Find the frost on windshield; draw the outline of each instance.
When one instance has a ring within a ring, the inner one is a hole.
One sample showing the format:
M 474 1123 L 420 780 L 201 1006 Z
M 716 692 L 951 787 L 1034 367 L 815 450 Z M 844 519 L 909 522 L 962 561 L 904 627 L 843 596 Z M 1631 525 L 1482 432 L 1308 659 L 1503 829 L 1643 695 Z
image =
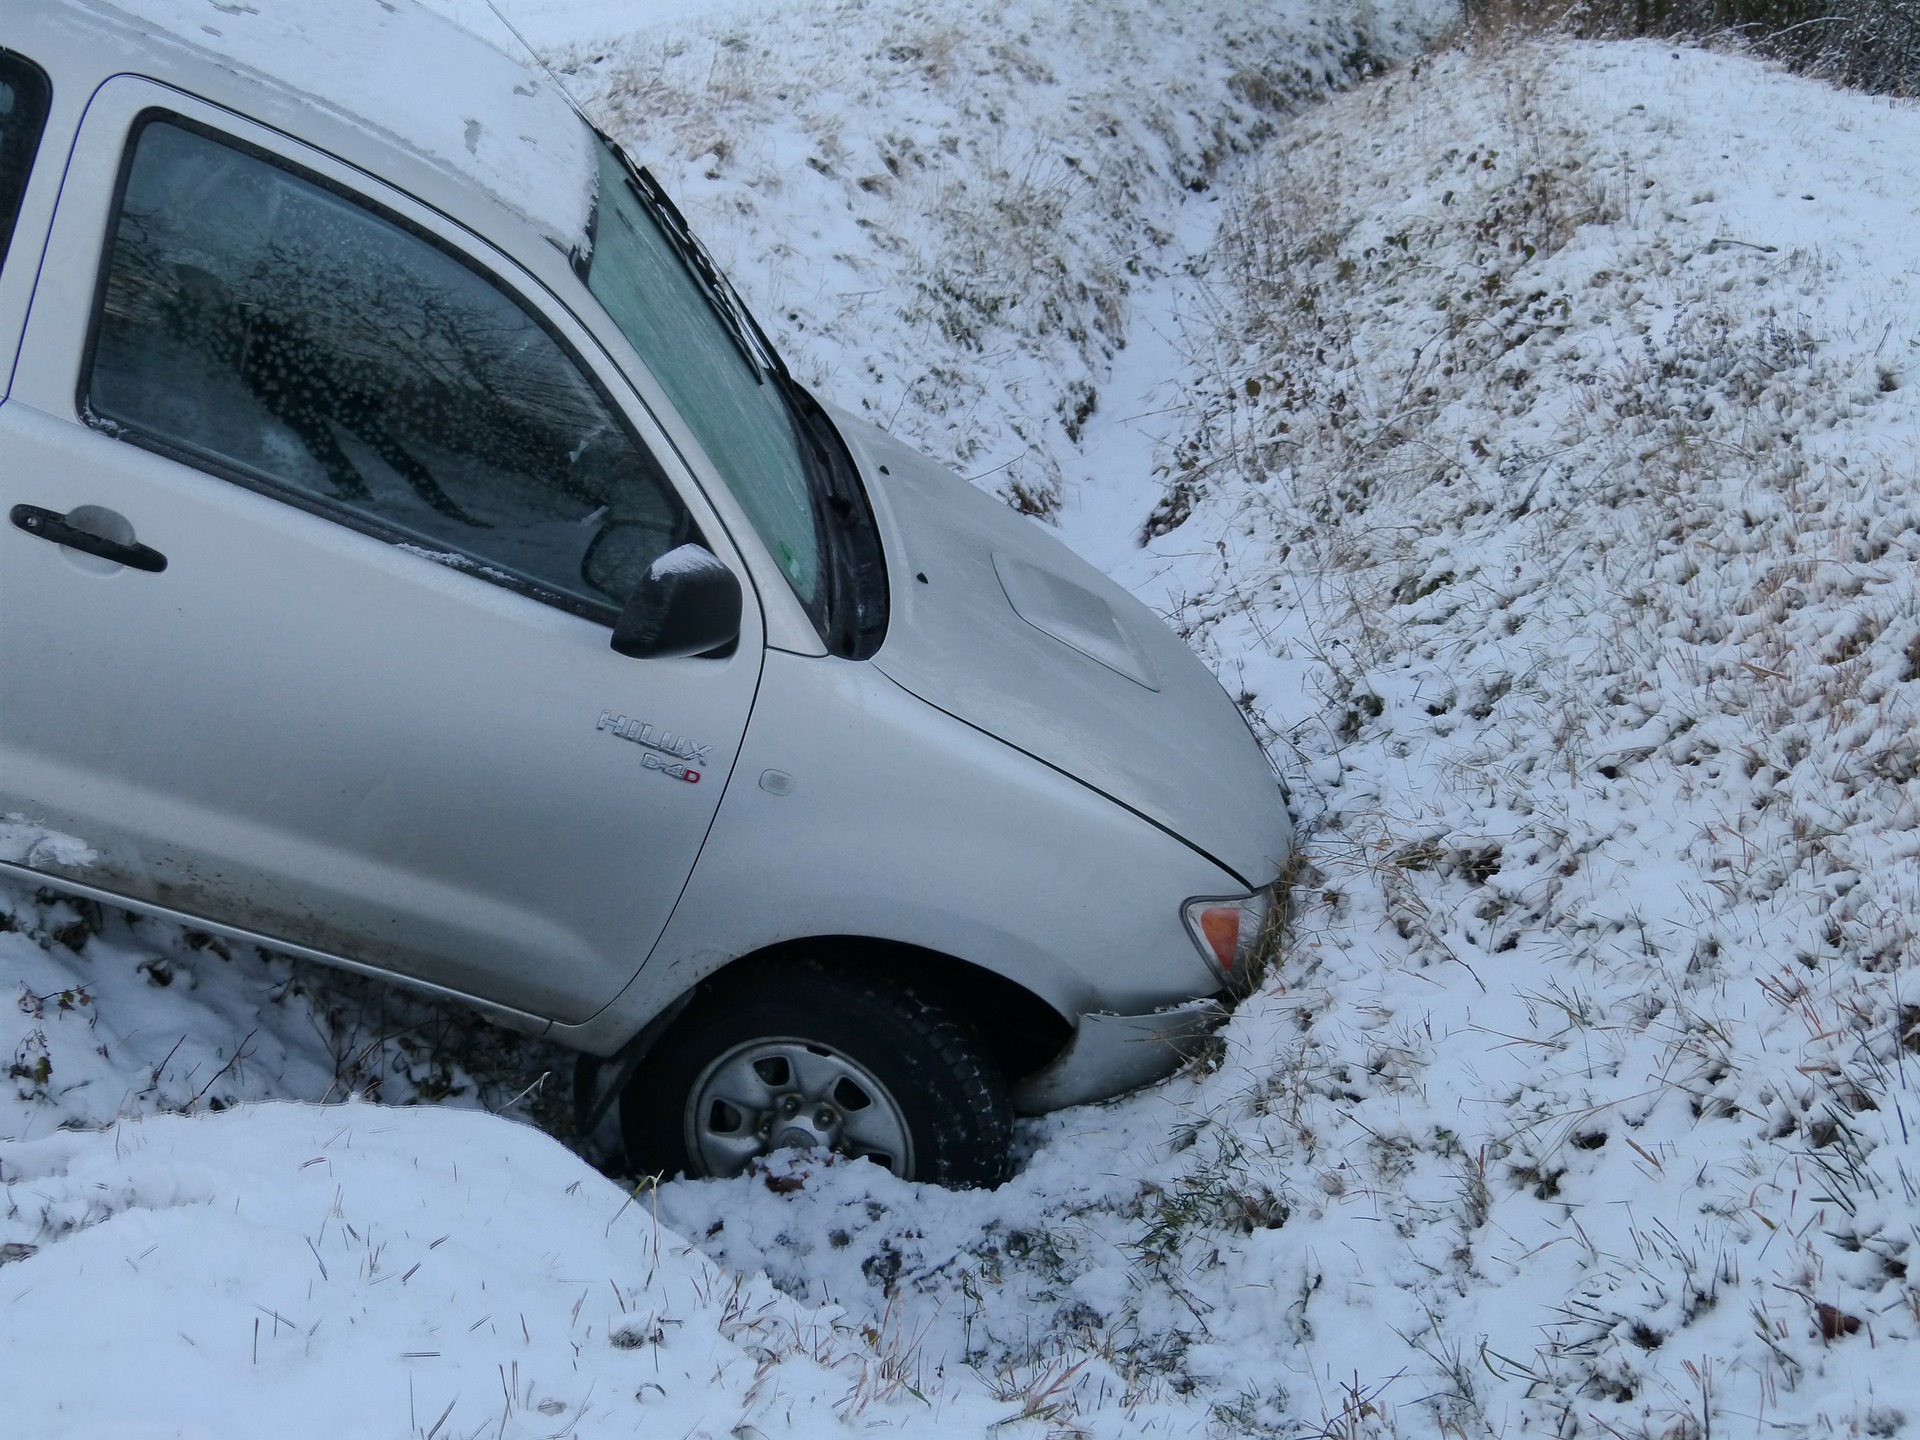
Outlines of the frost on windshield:
M 600 159 L 602 178 L 589 287 L 638 352 L 720 472 L 803 604 L 819 604 L 823 587 L 823 558 L 813 499 L 788 406 L 716 314 L 714 305 L 641 203 L 615 152 L 603 145 Z

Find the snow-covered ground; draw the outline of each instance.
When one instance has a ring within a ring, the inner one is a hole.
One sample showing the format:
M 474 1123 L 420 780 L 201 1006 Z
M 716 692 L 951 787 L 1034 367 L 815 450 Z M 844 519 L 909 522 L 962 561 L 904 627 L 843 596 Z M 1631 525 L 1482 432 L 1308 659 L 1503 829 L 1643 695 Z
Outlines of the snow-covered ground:
M 543 52 L 568 45 L 620 43 L 640 34 L 687 31 L 736 17 L 751 25 L 753 15 L 767 8 L 763 0 L 425 0 L 429 5 L 465 28 L 500 43 L 504 49 L 513 49 L 514 36 Z
M 0 1331 L 11 1395 L 7 1433 L 56 1437 L 480 1435 L 741 1433 L 742 1425 L 821 1434 L 901 1395 L 904 1380 L 888 1367 L 892 1334 L 866 1339 L 849 1319 L 786 1299 L 765 1278 L 722 1269 L 655 1224 L 649 1200 L 633 1198 L 543 1134 L 481 1114 L 356 1104 L 320 1106 L 274 1102 L 227 1114 L 169 1115 L 10 1145 L 5 1154 L 10 1229 L 35 1238 L 9 1243 Z M 985 1396 L 939 1392 L 917 1405 L 925 1434 L 945 1425 L 972 1431 L 996 1417 Z
M 667 177 L 804 375 L 1037 511 L 1186 631 L 1273 735 L 1309 839 L 1286 956 L 1207 1065 L 1143 1094 L 1025 1126 L 1021 1174 L 993 1194 L 925 1191 L 864 1167 L 793 1160 L 765 1174 L 628 1195 L 528 1128 L 468 1111 L 276 1104 L 359 1089 L 550 1118 L 558 1057 L 420 1006 L 147 923 L 14 896 L 0 970 L 21 992 L 13 1077 L 0 1108 L 0 1372 L 22 1433 L 347 1434 L 918 1433 L 1316 1435 L 1898 1435 L 1920 1422 L 1915 1165 L 1906 1066 L 1920 1063 L 1912 913 L 1920 896 L 1920 624 L 1911 565 L 1920 554 L 1920 113 L 1703 52 L 1643 44 L 1440 52 L 1322 105 L 1302 98 L 1416 45 L 1422 6 L 840 4 L 651 14 L 529 0 L 522 19 L 586 101 Z

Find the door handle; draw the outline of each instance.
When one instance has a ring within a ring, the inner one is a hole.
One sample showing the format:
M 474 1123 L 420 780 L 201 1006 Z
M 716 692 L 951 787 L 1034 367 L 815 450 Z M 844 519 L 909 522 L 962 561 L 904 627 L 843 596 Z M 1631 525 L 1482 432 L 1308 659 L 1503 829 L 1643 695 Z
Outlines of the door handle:
M 149 573 L 160 573 L 167 568 L 166 556 L 145 544 L 116 541 L 79 528 L 58 512 L 23 504 L 12 506 L 9 517 L 13 525 L 30 535 Z

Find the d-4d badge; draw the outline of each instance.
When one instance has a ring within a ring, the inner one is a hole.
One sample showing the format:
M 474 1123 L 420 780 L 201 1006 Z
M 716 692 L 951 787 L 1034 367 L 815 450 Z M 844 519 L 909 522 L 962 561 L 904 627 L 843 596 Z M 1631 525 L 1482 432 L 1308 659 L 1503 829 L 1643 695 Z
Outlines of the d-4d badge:
M 710 745 L 693 743 L 688 737 L 657 729 L 653 724 L 602 711 L 596 728 L 660 753 L 643 756 L 644 766 L 688 783 L 699 783 L 702 770 L 693 767 L 709 764 Z

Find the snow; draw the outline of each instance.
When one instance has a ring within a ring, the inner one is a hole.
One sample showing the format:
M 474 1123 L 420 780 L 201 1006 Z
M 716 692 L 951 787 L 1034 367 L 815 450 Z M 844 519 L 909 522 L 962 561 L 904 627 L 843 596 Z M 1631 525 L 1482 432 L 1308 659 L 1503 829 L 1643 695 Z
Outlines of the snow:
M 663 553 L 650 563 L 648 573 L 650 578 L 661 579 L 675 575 L 690 575 L 715 572 L 726 568 L 703 545 L 685 544 Z
M 1063 423 L 1034 430 L 1058 466 L 1062 533 L 1169 614 L 1270 728 L 1312 835 L 1293 942 L 1275 987 L 1240 1008 L 1216 1073 L 1034 1125 L 1024 1171 L 992 1198 L 925 1196 L 910 1219 L 866 1220 L 870 1177 L 838 1167 L 777 1195 L 750 1181 L 665 1187 L 662 1217 L 686 1230 L 725 1215 L 710 1253 L 767 1271 L 794 1294 L 933 1316 L 925 1345 L 1101 1434 L 1209 1420 L 1226 1433 L 1433 1433 L 1436 1428 L 1685 1434 L 1727 1423 L 1886 1433 L 1917 1399 L 1889 1355 L 1915 1332 L 1903 1067 L 1914 1013 L 1899 986 L 1913 874 L 1908 770 L 1913 351 L 1920 335 L 1913 256 L 1915 112 L 1767 72 L 1746 60 L 1642 45 L 1443 56 L 1292 120 L 1284 145 L 1203 194 L 1150 210 L 1170 237 L 1127 297 L 1127 338 L 1074 447 Z M 871 375 L 914 314 L 911 279 L 882 293 L 901 319 L 840 336 L 774 286 L 756 296 L 803 372 Z M 761 225 L 752 197 L 704 216 L 717 248 Z M 961 384 L 976 435 L 1014 404 Z M 940 409 L 908 400 L 899 427 L 941 444 Z M 1154 461 L 1188 493 L 1167 507 Z
M 597 161 L 590 134 L 562 93 L 507 42 L 482 44 L 423 5 L 375 0 L 330 0 L 324 5 L 230 3 L 226 0 L 88 0 L 97 6 L 168 35 L 239 73 L 263 76 L 301 92 L 319 107 L 403 141 L 432 160 L 480 184 L 505 204 L 521 212 L 567 249 L 583 242 L 597 185 Z
M 552 0 L 527 13 L 571 85 L 669 183 L 804 377 L 1054 518 L 1062 535 L 1166 614 L 1252 709 L 1290 781 L 1307 848 L 1282 961 L 1206 1062 L 1140 1095 L 1023 1124 L 1020 1173 L 990 1195 L 910 1187 L 871 1167 L 793 1155 L 732 1182 L 671 1182 L 637 1201 L 507 1114 L 557 1119 L 538 1077 L 564 1056 L 170 926 L 15 895 L 0 970 L 21 989 L 11 1082 L 0 1096 L 0 1319 L 13 1423 L 39 1434 L 128 1432 L 114 1394 L 153 1392 L 155 1433 L 427 1433 L 550 1433 L 1035 1435 L 1903 1435 L 1920 1419 L 1910 1064 L 1920 1057 L 1912 917 L 1920 880 L 1915 584 L 1920 378 L 1920 112 L 1690 48 L 1562 44 L 1440 51 L 1333 100 L 1257 109 L 1251 79 L 1326 44 L 1343 8 L 833 4 L 654 17 Z M 303 1105 L 371 1086 L 431 1108 Z
M 672 32 L 735 17 L 749 18 L 766 8 L 763 0 L 636 0 L 618 5 L 604 0 L 507 0 L 496 8 L 486 0 L 420 0 L 423 4 L 506 49 L 517 37 L 541 51 L 563 46 L 619 43 L 642 33 Z
M 0 1346 L 16 1388 L 35 1376 L 32 1433 L 49 1437 L 271 1434 L 287 1438 L 400 1433 L 546 1437 L 558 1433 L 723 1433 L 750 1425 L 819 1431 L 861 1414 L 878 1384 L 860 1368 L 870 1348 L 836 1312 L 791 1303 L 761 1278 L 728 1273 L 655 1225 L 648 1202 L 628 1194 L 536 1129 L 483 1115 L 352 1104 L 263 1104 L 225 1115 L 160 1116 L 8 1146 L 0 1179 L 8 1216 L 0 1222 Z M 982 1405 L 927 1406 L 925 1423 L 982 1424 Z
M 15 814 L 0 818 L 0 861 L 18 864 L 78 867 L 90 864 L 97 858 L 97 852 L 83 840 L 26 821 L 26 817 Z
M 403 542 L 396 544 L 395 548 L 453 569 L 473 572 L 494 580 L 511 583 L 517 578 L 495 568 L 478 563 L 472 557 L 461 552 L 439 550 L 424 546 Z

